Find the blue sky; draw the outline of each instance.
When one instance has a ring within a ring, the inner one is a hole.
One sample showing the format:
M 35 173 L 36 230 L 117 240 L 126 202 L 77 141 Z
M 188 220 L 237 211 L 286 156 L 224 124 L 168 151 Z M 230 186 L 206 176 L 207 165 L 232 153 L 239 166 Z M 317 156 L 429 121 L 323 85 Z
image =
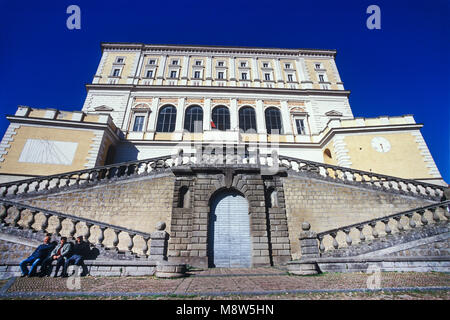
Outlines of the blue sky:
M 301 1 L 243 1 L 132 1 L 68 1 L 0 1 L 0 109 L 0 133 L 2 137 L 8 125 L 5 115 L 14 113 L 19 104 L 39 108 L 55 108 L 65 110 L 80 110 L 86 95 L 84 84 L 91 82 L 101 55 L 100 42 L 133 42 L 166 44 L 184 44 L 336 49 L 338 53 L 336 60 L 345 88 L 351 91 L 350 102 L 354 115 L 360 117 L 395 116 L 413 113 L 416 122 L 424 124 L 422 133 L 444 179 L 450 183 L 450 52 L 450 0 L 410 1 Z M 73 3 L 81 8 L 81 30 L 68 30 L 66 8 Z M 381 30 L 366 29 L 367 7 L 374 4 L 381 8 Z

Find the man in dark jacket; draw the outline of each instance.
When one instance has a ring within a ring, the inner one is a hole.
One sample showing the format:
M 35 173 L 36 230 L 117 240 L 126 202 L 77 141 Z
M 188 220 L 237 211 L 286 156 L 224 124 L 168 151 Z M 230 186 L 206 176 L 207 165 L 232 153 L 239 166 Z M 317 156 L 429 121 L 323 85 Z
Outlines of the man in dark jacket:
M 51 237 L 48 235 L 46 235 L 42 244 L 26 259 L 20 262 L 20 266 L 22 274 L 22 277 L 28 276 L 31 277 L 35 275 L 36 269 L 39 263 L 43 261 L 49 254 L 54 247 L 50 242 Z M 31 268 L 28 272 L 28 265 L 31 264 Z
M 84 263 L 84 259 L 88 256 L 90 248 L 88 243 L 83 241 L 83 237 L 79 235 L 76 239 L 76 243 L 74 244 L 71 252 L 72 254 L 65 262 L 63 269 L 62 276 L 64 277 L 68 277 L 67 270 L 67 269 L 70 264 L 74 264 L 78 266 L 81 266 L 83 270 L 81 276 L 83 276 L 87 275 L 88 271 L 86 266 Z
M 54 248 L 48 257 L 43 260 L 41 268 L 40 276 L 45 276 L 45 275 L 49 276 L 51 271 L 51 265 L 53 261 L 56 261 L 56 268 L 54 277 L 57 277 L 58 272 L 61 266 L 63 266 L 65 262 L 65 258 L 70 254 L 71 247 L 71 243 L 67 242 L 67 237 L 61 237 L 60 243 Z

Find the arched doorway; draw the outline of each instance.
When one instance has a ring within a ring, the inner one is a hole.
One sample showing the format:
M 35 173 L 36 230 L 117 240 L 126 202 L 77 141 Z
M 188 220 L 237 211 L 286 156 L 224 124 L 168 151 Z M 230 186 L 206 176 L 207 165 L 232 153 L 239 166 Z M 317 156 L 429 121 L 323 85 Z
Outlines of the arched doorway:
M 237 192 L 233 191 L 222 191 L 211 198 L 211 210 L 209 222 L 208 249 L 209 267 L 251 267 L 251 250 L 250 221 L 248 203 L 244 197 Z

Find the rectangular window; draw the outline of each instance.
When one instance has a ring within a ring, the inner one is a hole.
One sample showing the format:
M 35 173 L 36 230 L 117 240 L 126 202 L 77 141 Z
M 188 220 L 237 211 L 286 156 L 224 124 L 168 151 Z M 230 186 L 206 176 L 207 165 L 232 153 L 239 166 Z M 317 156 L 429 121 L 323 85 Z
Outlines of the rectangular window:
M 195 71 L 194 74 L 194 78 L 199 79 L 200 77 L 200 71 Z
M 290 69 L 291 65 L 289 64 L 285 64 L 285 67 L 286 69 Z
M 241 64 L 241 67 L 246 67 L 247 63 L 246 65 L 246 62 L 241 62 L 240 66 Z
M 114 69 L 113 74 L 113 76 L 118 77 L 120 74 L 120 69 Z
M 153 70 L 148 70 L 146 76 L 148 78 L 152 78 L 153 76 Z
M 242 81 L 243 80 L 247 80 L 247 73 L 242 73 L 241 76 Z
M 293 75 L 292 74 L 288 74 L 287 78 L 288 76 L 288 82 L 293 82 Z
M 172 65 L 178 65 L 178 60 L 172 60 Z
M 320 63 L 316 63 L 315 66 L 316 69 L 321 69 L 321 64 Z
M 268 63 L 263 63 L 263 68 L 268 68 Z
M 122 58 L 117 58 L 116 64 L 117 63 L 123 63 L 124 61 L 124 59 Z
M 218 72 L 218 79 L 224 79 L 224 73 L 222 72 Z
M 177 71 L 171 71 L 170 76 L 170 78 L 176 78 L 177 76 Z
M 154 65 L 155 64 L 155 60 L 154 59 L 150 59 L 148 63 L 151 65 Z
M 270 73 L 265 73 L 265 79 L 266 81 L 270 81 L 271 80 L 270 75 Z
M 296 119 L 295 122 L 296 122 L 297 132 L 298 134 L 303 135 L 306 133 L 305 128 L 304 119 Z
M 319 82 L 324 82 L 324 76 L 323 75 L 319 75 Z
M 219 67 L 224 66 L 224 62 L 223 61 L 219 61 L 218 64 L 218 66 L 221 66 Z
M 142 132 L 144 124 L 145 116 L 135 116 L 135 119 L 133 127 L 133 131 L 136 132 Z
M 202 61 L 195 61 L 196 66 L 201 66 L 202 65 Z

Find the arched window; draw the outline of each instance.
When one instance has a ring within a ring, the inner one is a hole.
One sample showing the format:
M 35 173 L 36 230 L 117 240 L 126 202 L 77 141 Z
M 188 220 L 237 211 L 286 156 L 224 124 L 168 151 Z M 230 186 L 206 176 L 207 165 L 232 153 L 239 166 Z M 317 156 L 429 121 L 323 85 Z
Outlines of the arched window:
M 185 118 L 184 129 L 188 131 L 189 132 L 202 132 L 203 128 L 203 111 L 201 107 L 199 106 L 192 106 L 186 109 Z
M 257 130 L 256 123 L 256 116 L 254 108 L 250 107 L 244 107 L 239 110 L 239 128 L 244 132 L 251 132 L 256 133 L 256 128 Z
M 170 105 L 164 107 L 160 109 L 157 121 L 157 126 L 156 131 L 159 132 L 172 132 L 175 130 L 176 116 L 176 112 L 177 112 L 175 107 Z
M 282 128 L 281 115 L 280 110 L 274 107 L 270 107 L 265 110 L 265 117 L 267 133 L 269 134 L 276 133 L 281 134 L 282 132 Z M 279 131 L 274 131 L 277 130 Z
M 212 127 L 222 131 L 229 130 L 230 128 L 230 114 L 228 108 L 224 106 L 216 106 L 212 111 Z

